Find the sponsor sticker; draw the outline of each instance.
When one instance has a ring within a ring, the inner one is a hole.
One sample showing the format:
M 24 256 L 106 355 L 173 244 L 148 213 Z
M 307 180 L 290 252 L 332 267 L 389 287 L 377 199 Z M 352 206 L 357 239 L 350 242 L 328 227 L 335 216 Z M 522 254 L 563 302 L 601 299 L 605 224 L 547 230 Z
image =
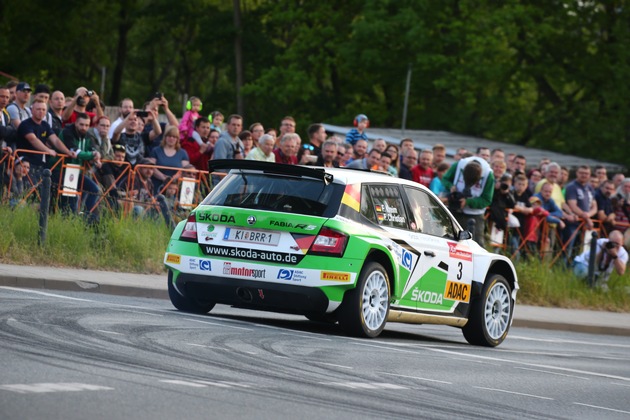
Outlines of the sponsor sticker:
M 294 270 L 284 269 L 280 269 L 277 276 L 277 279 L 282 280 L 291 280 L 293 276 L 294 272 Z
M 173 254 L 169 253 L 168 255 L 167 253 L 166 261 L 170 263 L 176 264 L 180 264 L 181 262 L 181 256 L 176 254 Z
M 254 269 L 243 267 L 233 266 L 231 262 L 223 262 L 223 274 L 236 276 L 247 277 L 256 279 L 265 278 L 266 269 Z
M 446 284 L 444 294 L 444 298 L 448 299 L 465 302 L 469 302 L 470 296 L 470 291 L 471 285 L 467 284 L 455 282 L 449 280 Z
M 402 250 L 402 254 L 401 259 L 402 266 L 411 271 L 412 267 L 413 257 L 412 253 L 403 248 Z
M 349 282 L 351 278 L 351 274 L 350 273 L 340 272 L 336 272 L 322 271 L 320 275 L 320 280 L 330 281 Z
M 459 250 L 457 247 L 457 243 L 451 242 L 447 242 L 449 249 L 449 256 L 452 258 L 460 259 L 468 261 L 472 261 L 472 253 L 468 251 L 464 250 L 460 248 Z

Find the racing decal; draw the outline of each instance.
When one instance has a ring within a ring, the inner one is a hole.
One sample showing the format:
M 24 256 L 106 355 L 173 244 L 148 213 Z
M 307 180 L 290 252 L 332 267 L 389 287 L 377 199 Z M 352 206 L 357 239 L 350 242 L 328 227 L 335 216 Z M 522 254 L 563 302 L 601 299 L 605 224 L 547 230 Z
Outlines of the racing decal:
M 290 222 L 278 221 L 271 219 L 273 220 L 269 220 L 269 225 L 275 227 L 284 227 L 289 228 L 302 229 L 308 231 L 316 230 L 317 226 L 308 224 L 301 224 L 297 223 L 295 224 Z
M 338 272 L 322 271 L 320 277 L 321 280 L 332 281 L 345 282 L 349 282 L 351 279 L 351 274 L 346 272 Z
M 192 270 L 206 271 L 208 272 L 212 270 L 211 260 L 202 259 L 190 258 L 189 261 L 189 268 Z
M 292 234 L 293 238 L 295 241 L 297 245 L 298 249 L 295 250 L 300 250 L 305 255 L 310 248 L 316 237 L 315 235 L 310 235 Z
M 389 206 L 386 202 L 381 205 L 375 205 L 374 207 L 376 214 L 378 222 L 389 222 L 400 223 L 404 224 L 406 220 L 405 216 L 400 215 L 397 207 Z
M 208 221 L 224 223 L 235 223 L 235 219 L 233 215 L 206 213 L 201 212 L 196 214 L 196 220 L 201 222 Z
M 470 299 L 471 289 L 471 285 L 469 284 L 460 283 L 448 280 L 446 283 L 446 286 L 444 292 L 444 298 L 468 303 Z
M 258 279 L 265 278 L 266 273 L 267 269 L 254 269 L 241 266 L 234 265 L 230 262 L 223 262 L 223 274 L 226 275 L 237 276 L 249 278 Z
M 447 242 L 449 250 L 449 256 L 452 258 L 460 259 L 468 261 L 472 261 L 472 253 L 467 246 L 461 245 L 457 243 L 453 242 Z
M 346 185 L 344 193 L 341 202 L 351 208 L 357 212 L 360 212 L 360 184 L 349 184 L 351 185 Z
M 279 280 L 296 282 L 300 282 L 306 280 L 306 276 L 304 270 L 284 269 L 278 270 L 277 279 Z
M 181 257 L 180 255 L 168 253 L 166 256 L 166 262 L 176 264 L 180 264 L 181 262 Z
M 271 251 L 267 251 L 258 249 L 235 247 L 230 247 L 215 245 L 200 245 L 202 252 L 206 255 L 221 257 L 237 258 L 250 260 L 272 262 L 291 264 L 294 265 L 299 263 L 303 259 L 305 255 L 299 254 Z

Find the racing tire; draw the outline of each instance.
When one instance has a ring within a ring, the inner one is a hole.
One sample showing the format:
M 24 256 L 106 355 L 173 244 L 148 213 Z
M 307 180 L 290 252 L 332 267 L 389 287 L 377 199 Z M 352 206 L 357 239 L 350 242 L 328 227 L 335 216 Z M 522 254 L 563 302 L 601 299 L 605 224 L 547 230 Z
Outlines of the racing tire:
M 489 347 L 495 347 L 503 342 L 507 335 L 512 321 L 514 302 L 511 295 L 511 288 L 508 282 L 502 275 L 496 274 L 492 274 L 486 279 L 481 296 L 477 297 L 471 304 L 470 312 L 468 322 L 462 329 L 464 337 L 470 344 Z
M 342 329 L 348 334 L 353 336 L 373 338 L 378 336 L 385 327 L 389 311 L 390 295 L 389 279 L 386 271 L 381 264 L 374 262 L 368 262 L 362 269 L 356 287 L 346 292 L 343 300 L 337 312 L 337 318 Z
M 201 300 L 181 295 L 175 288 L 173 284 L 173 273 L 169 269 L 168 274 L 168 294 L 171 302 L 175 308 L 181 311 L 199 314 L 206 314 L 214 308 L 215 304 L 214 302 L 202 301 Z

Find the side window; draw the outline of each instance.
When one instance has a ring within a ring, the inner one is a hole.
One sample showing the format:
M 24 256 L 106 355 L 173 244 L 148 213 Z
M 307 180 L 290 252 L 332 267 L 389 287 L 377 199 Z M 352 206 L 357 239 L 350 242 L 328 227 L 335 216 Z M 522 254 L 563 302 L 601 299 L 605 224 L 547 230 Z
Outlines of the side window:
M 367 194 L 362 193 L 361 211 L 363 215 L 367 217 L 375 223 L 382 226 L 404 229 L 409 229 L 408 220 L 403 201 L 401 197 L 401 191 L 397 185 L 385 184 L 372 184 L 362 187 L 369 192 L 369 197 L 365 197 L 365 213 L 364 210 L 364 198 Z
M 419 189 L 406 186 L 404 188 L 410 204 L 413 220 L 411 226 L 412 230 L 434 236 L 452 238 L 456 237 L 451 217 L 440 205 L 436 199 L 427 193 Z
M 375 224 L 378 224 L 374 210 L 374 207 L 372 199 L 368 191 L 367 184 L 362 186 L 361 196 L 360 211 L 361 215 L 365 217 Z

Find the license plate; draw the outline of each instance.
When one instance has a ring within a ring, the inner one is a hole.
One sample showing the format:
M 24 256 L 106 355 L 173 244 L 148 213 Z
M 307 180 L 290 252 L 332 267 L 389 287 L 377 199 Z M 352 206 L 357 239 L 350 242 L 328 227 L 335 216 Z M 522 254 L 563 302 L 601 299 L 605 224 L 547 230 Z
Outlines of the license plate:
M 277 246 L 280 240 L 281 233 L 263 231 L 240 229 L 230 228 L 226 228 L 223 240 L 228 241 L 242 242 Z

